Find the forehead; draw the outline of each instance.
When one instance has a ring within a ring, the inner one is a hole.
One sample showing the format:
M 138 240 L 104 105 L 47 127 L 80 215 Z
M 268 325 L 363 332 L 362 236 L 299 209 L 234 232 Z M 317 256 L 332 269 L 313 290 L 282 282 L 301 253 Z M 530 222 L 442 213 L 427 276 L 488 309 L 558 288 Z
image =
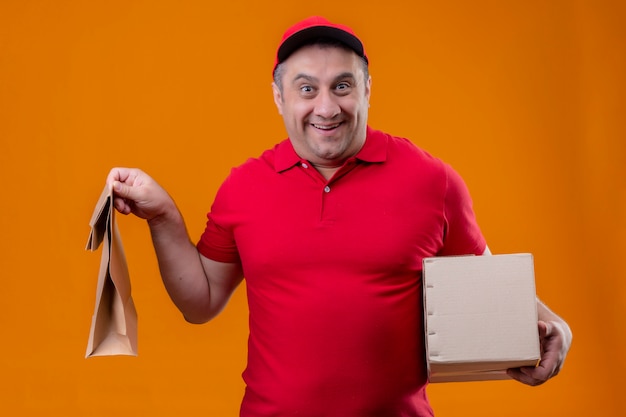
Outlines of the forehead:
M 350 73 L 356 77 L 364 71 L 359 71 L 362 61 L 355 52 L 342 46 L 330 45 L 320 45 L 314 44 L 301 47 L 286 59 L 283 63 L 285 67 L 285 74 L 288 78 L 303 74 L 314 76 L 324 76 L 322 75 L 334 76 L 341 73 L 345 74 Z

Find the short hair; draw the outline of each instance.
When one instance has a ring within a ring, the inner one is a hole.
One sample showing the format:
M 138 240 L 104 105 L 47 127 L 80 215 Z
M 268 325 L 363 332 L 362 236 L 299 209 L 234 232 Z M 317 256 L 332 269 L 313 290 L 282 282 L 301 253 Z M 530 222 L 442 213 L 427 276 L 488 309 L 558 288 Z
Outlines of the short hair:
M 323 47 L 334 47 L 344 49 L 344 50 L 354 52 L 351 48 L 338 40 L 326 37 L 318 37 L 310 40 L 302 44 L 301 47 L 315 45 Z M 283 91 L 282 80 L 285 70 L 285 62 L 284 61 L 278 64 L 274 70 L 273 77 L 274 82 L 278 87 L 281 92 Z M 368 60 L 363 57 L 359 57 L 361 61 L 364 77 L 365 83 L 369 77 Z

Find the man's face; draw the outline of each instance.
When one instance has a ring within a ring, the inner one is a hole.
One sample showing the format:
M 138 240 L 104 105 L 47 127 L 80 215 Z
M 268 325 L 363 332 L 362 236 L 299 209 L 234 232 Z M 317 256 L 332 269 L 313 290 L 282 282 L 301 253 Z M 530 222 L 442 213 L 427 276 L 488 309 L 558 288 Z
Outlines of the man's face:
M 274 99 L 279 112 L 283 118 L 287 132 L 297 154 L 315 165 L 326 167 L 335 167 L 360 150 L 365 141 L 371 82 L 371 78 L 365 79 L 362 60 L 352 51 L 330 46 L 311 45 L 303 47 L 295 52 L 283 63 L 282 89 L 273 84 Z

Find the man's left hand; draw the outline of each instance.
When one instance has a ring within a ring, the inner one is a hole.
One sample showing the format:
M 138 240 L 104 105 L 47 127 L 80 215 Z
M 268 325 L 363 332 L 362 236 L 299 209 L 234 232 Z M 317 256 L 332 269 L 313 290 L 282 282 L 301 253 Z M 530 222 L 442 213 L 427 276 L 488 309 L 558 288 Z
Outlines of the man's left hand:
M 538 324 L 541 352 L 541 359 L 538 367 L 530 367 L 512 368 L 507 371 L 508 375 L 514 379 L 528 385 L 535 386 L 542 384 L 559 373 L 562 367 L 571 342 L 569 341 L 567 336 L 568 332 L 564 329 L 562 324 L 556 321 L 539 321 Z

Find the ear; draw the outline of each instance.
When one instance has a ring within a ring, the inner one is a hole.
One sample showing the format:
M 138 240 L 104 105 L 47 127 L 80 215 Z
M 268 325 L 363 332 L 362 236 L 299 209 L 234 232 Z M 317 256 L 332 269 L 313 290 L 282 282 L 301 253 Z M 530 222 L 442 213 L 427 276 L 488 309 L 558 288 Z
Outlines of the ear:
M 283 101 L 282 94 L 279 87 L 273 81 L 272 86 L 274 101 L 280 115 L 283 115 L 282 108 Z

